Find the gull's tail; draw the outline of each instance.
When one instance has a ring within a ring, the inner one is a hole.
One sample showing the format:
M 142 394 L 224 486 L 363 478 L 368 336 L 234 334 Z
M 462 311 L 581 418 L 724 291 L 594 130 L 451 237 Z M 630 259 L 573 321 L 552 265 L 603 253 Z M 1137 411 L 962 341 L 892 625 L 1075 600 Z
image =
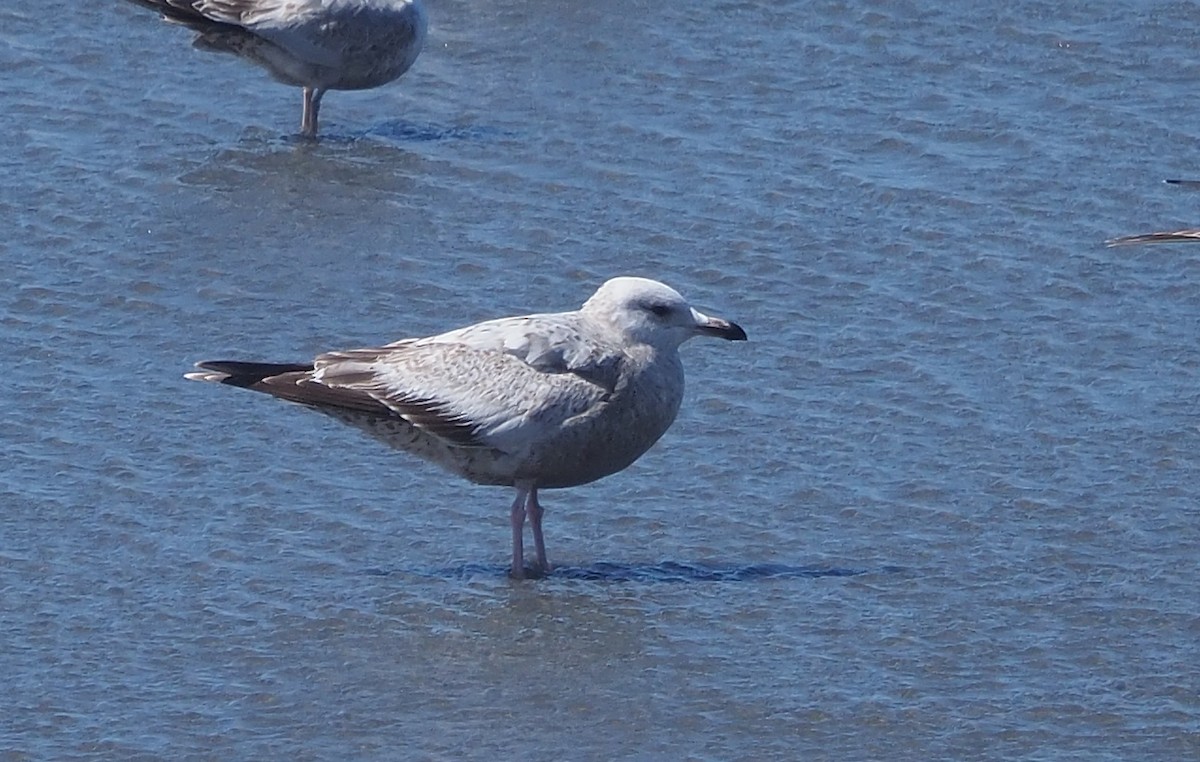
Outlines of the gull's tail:
M 332 387 L 313 381 L 314 366 L 310 364 L 286 364 L 231 361 L 203 361 L 195 364 L 199 370 L 183 374 L 186 379 L 218 383 L 265 393 L 284 400 L 312 407 L 333 415 L 349 411 L 391 418 L 392 411 L 366 392 Z
M 313 372 L 313 365 L 242 362 L 238 361 L 202 361 L 195 365 L 200 370 L 184 374 L 188 380 L 207 381 L 263 391 L 269 391 L 259 386 L 265 384 L 274 386 L 270 382 L 281 376 L 292 375 L 287 381 L 294 384 L 297 379 L 294 374 L 305 374 Z
M 164 20 L 188 25 L 197 24 L 212 24 L 213 22 L 204 16 L 187 0 L 128 0 L 135 4 L 156 11 L 161 14 Z

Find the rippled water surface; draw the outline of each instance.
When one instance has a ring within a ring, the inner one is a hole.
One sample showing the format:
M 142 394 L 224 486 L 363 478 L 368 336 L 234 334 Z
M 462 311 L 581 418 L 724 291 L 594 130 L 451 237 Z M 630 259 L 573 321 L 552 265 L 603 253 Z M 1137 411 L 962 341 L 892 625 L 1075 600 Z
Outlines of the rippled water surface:
M 428 49 L 398 84 L 326 97 L 319 144 L 296 140 L 301 97 L 240 60 L 191 49 L 190 34 L 131 4 L 9 0 L 0 9 L 0 221 L 0 343 L 6 359 L 0 417 L 0 676 L 0 759 L 1194 759 L 1200 749 L 1200 247 L 1104 248 L 1109 236 L 1200 225 L 1200 194 L 1161 181 L 1200 177 L 1200 7 L 1190 2 L 543 2 L 431 0 Z M 695 342 L 683 348 L 690 386 L 679 421 L 657 447 L 627 471 L 586 487 L 547 494 L 547 538 L 557 573 L 520 584 L 506 578 L 508 492 L 468 485 L 313 414 L 249 393 L 183 381 L 191 362 L 218 356 L 304 361 L 319 351 L 435 332 L 498 315 L 575 308 L 607 277 L 628 272 L 656 277 L 748 329 L 750 343 Z

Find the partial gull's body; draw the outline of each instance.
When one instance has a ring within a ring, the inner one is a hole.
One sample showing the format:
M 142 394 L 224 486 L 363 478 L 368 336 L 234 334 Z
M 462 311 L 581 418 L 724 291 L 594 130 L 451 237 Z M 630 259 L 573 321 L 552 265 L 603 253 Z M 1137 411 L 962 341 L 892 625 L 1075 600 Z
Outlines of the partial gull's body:
M 1106 240 L 1106 245 L 1110 247 L 1139 244 L 1154 243 L 1200 242 L 1200 229 L 1184 229 L 1176 231 L 1129 235 Z
M 354 90 L 378 87 L 397 79 L 409 69 L 423 48 L 428 20 L 421 0 L 131 0 L 159 11 L 168 20 L 186 25 L 198 32 L 196 47 L 232 53 L 264 67 L 280 83 L 303 88 L 302 135 L 316 137 L 321 99 L 327 90 Z
M 523 577 L 523 525 L 528 515 L 540 570 L 549 571 L 542 533 L 538 489 L 581 485 L 625 469 L 652 446 L 673 423 L 683 397 L 684 375 L 677 348 L 696 334 L 745 341 L 746 333 L 736 324 L 697 312 L 674 290 L 650 279 L 623 277 L 607 281 L 578 311 L 500 318 L 426 338 L 401 340 L 381 347 L 328 352 L 309 364 L 272 364 L 219 361 L 200 362 L 188 378 L 248 388 L 311 407 L 358 428 L 393 447 L 413 453 L 478 484 L 515 487 L 517 494 L 510 513 L 513 536 L 512 575 Z

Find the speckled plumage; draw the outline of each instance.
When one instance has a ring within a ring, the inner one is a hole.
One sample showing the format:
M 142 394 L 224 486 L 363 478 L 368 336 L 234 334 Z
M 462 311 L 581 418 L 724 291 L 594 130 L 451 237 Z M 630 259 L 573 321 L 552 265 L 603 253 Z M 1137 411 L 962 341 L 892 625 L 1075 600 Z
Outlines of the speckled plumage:
M 304 89 L 302 133 L 316 136 L 320 101 L 326 89 L 347 90 L 374 88 L 397 79 L 411 67 L 422 50 L 427 30 L 427 17 L 421 0 L 131 0 L 160 11 L 166 19 L 189 26 L 198 32 L 197 47 L 232 53 L 265 68 L 277 81 Z
M 674 421 L 683 396 L 684 376 L 677 348 L 690 337 L 705 334 L 733 340 L 746 339 L 740 326 L 694 311 L 677 292 L 655 281 L 638 278 L 616 278 L 605 283 L 579 311 L 506 318 L 481 323 L 427 338 L 402 340 L 380 347 L 331 352 L 318 356 L 311 365 L 275 365 L 221 361 L 202 362 L 189 378 L 242 386 L 313 407 L 406 452 L 414 453 L 476 483 L 515 487 L 513 575 L 522 575 L 520 524 L 529 512 L 541 568 L 548 569 L 541 537 L 537 489 L 578 486 L 624 469 L 651 447 Z

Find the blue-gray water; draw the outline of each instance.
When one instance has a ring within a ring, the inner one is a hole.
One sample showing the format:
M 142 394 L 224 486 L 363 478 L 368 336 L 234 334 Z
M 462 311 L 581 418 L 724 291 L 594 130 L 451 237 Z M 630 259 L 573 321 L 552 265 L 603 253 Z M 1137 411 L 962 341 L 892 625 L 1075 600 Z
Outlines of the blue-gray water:
M 1186 760 L 1200 749 L 1200 247 L 1103 248 L 1112 235 L 1200 225 L 1200 195 L 1161 181 L 1200 175 L 1200 7 L 1190 2 L 583 2 L 431 0 L 428 48 L 398 84 L 326 97 L 319 145 L 296 141 L 301 96 L 239 60 L 190 49 L 190 34 L 128 3 L 7 0 L 0 10 L 0 343 L 5 363 L 0 420 L 0 759 L 956 759 Z M 520 584 L 506 578 L 508 491 L 473 487 L 318 416 L 254 394 L 182 380 L 193 360 L 217 357 L 302 361 L 320 351 L 434 332 L 498 315 L 575 308 L 604 278 L 628 272 L 660 278 L 749 331 L 751 343 L 686 345 L 689 391 L 675 428 L 633 468 L 591 486 L 546 494 L 546 534 L 557 575 Z

